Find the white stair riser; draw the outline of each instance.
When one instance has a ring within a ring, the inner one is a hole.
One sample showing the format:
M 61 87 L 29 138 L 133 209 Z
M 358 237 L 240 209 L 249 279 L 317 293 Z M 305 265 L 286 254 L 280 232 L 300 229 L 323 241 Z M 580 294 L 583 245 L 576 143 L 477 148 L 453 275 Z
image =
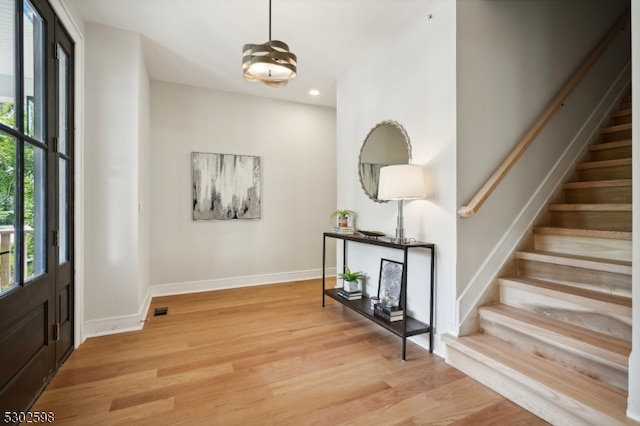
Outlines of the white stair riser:
M 590 188 L 568 189 L 564 189 L 565 198 L 565 202 L 570 203 L 595 204 L 598 203 L 632 203 L 632 188 L 629 184 L 624 186 L 612 187 L 598 187 Z
M 621 212 L 619 211 L 550 211 L 550 222 L 551 226 L 577 229 L 601 230 L 616 231 L 631 232 L 632 214 L 630 211 Z
M 632 158 L 632 150 L 630 146 L 625 147 L 618 147 L 610 149 L 595 150 L 590 152 L 590 161 L 597 161 L 617 159 L 626 158 Z
M 621 115 L 617 115 L 617 116 L 611 118 L 611 122 L 610 125 L 615 126 L 615 125 L 632 123 L 632 115 L 630 111 L 628 114 Z
M 528 260 L 518 259 L 518 275 L 552 281 L 607 294 L 614 294 L 627 297 L 631 297 L 631 276 L 628 275 L 570 266 Z
M 608 142 L 618 141 L 631 139 L 632 135 L 632 130 L 621 130 L 616 132 L 604 133 L 601 134 L 601 142 L 605 143 Z
M 631 165 L 624 165 L 622 166 L 617 166 L 588 169 L 576 170 L 576 176 L 578 181 L 606 180 L 617 179 L 631 179 L 632 173 Z
M 528 329 L 517 324 L 504 323 L 500 318 L 488 318 L 481 314 L 481 328 L 484 333 L 492 335 L 515 346 L 520 350 L 537 354 L 542 357 L 551 360 L 580 373 L 617 387 L 626 391 L 628 387 L 628 368 L 591 353 L 570 346 L 571 342 L 563 341 L 552 333 L 534 329 Z
M 500 301 L 505 304 L 573 324 L 626 340 L 631 341 L 631 317 L 584 305 L 576 301 L 570 301 L 512 287 L 500 285 Z
M 447 350 L 446 362 L 471 377 L 550 423 L 556 425 L 600 424 L 613 425 L 621 424 L 607 416 L 596 413 L 586 407 L 581 407 L 572 401 L 563 401 L 560 396 L 549 390 L 539 388 L 534 379 L 529 379 L 532 383 L 522 381 L 527 379 L 511 377 L 508 373 L 503 373 L 498 366 L 490 362 L 486 364 L 448 345 Z
M 578 237 L 572 236 L 541 234 L 534 234 L 534 246 L 536 250 L 562 253 L 583 256 L 591 256 L 606 259 L 632 261 L 632 242 L 629 240 L 621 240 L 602 238 Z

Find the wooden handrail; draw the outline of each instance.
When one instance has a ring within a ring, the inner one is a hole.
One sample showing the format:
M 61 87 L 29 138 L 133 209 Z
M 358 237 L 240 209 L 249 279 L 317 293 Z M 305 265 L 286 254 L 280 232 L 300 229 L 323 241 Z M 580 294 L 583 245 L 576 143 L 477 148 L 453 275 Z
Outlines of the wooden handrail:
M 577 70 L 571 77 L 524 136 L 467 205 L 461 207 L 457 213 L 459 217 L 468 217 L 476 213 L 530 145 L 558 109 L 608 47 L 629 22 L 630 18 L 630 12 L 628 9 L 603 38 Z

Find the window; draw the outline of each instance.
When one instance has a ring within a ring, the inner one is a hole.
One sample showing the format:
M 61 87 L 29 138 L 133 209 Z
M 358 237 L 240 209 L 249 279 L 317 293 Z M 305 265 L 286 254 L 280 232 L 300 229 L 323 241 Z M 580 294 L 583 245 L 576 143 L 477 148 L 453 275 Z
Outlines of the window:
M 0 32 L 0 156 L 0 294 L 8 291 L 20 284 L 40 275 L 45 272 L 46 246 L 46 153 L 47 124 L 46 119 L 45 30 L 44 21 L 30 1 L 0 0 L 0 21 L 4 30 Z M 16 8 L 21 8 L 21 20 L 16 20 Z

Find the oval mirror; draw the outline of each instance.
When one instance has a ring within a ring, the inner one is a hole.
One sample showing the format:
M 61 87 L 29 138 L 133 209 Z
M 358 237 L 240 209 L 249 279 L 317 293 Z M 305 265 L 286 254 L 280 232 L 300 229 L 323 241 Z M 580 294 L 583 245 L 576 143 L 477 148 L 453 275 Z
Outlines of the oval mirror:
M 398 123 L 394 121 L 384 121 L 379 123 L 370 130 L 364 141 L 360 151 L 359 162 L 359 177 L 362 188 L 369 198 L 376 202 L 387 202 L 377 198 L 379 173 L 381 167 L 389 165 L 400 164 L 409 164 L 411 157 L 411 147 L 408 135 L 403 127 Z

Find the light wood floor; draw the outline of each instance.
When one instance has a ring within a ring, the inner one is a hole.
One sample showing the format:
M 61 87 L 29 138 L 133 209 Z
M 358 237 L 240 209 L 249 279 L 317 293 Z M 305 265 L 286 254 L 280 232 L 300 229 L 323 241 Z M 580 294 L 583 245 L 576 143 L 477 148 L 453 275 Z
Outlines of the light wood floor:
M 321 283 L 316 280 L 196 294 L 155 298 L 151 308 L 168 306 L 168 315 L 155 317 L 150 313 L 148 322 L 142 331 L 89 339 L 73 352 L 31 410 L 55 412 L 56 423 L 63 425 L 268 425 L 332 425 L 343 424 L 366 425 L 463 425 L 542 425 L 546 423 L 446 364 L 442 359 L 412 343 L 408 343 L 406 363 L 400 359 L 400 339 L 329 299 L 325 308 L 321 308 Z

